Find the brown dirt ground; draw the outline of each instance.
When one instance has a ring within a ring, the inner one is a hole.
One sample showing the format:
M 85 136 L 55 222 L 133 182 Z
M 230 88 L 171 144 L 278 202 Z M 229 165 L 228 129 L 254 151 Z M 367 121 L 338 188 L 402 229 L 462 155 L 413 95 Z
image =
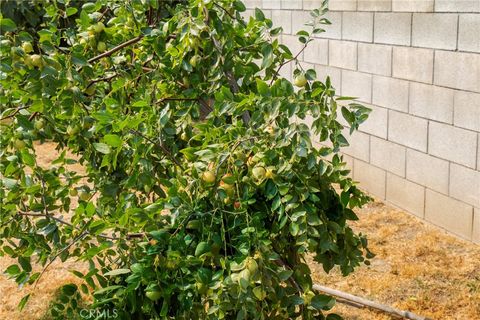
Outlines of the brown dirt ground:
M 357 211 L 361 220 L 352 224 L 354 229 L 368 235 L 371 250 L 377 255 L 372 261 L 372 265 L 359 267 L 356 272 L 347 277 L 342 277 L 336 269 L 327 276 L 319 265 L 310 262 L 315 282 L 327 286 L 398 308 L 436 319 L 480 320 L 480 246 L 461 240 L 402 211 L 376 201 Z M 77 278 L 68 271 L 74 267 L 78 269 L 80 265 L 74 261 L 69 261 L 63 264 L 56 262 L 51 265 L 38 284 L 36 289 L 30 288 L 19 289 L 13 281 L 0 274 L 0 319 L 44 319 L 50 302 L 61 285 L 71 282 L 78 282 Z M 381 320 L 392 319 L 386 315 L 363 309 L 338 304 L 332 310 L 351 320 Z M 56 153 L 51 143 L 36 147 L 42 163 L 46 164 L 55 158 Z M 24 294 L 32 292 L 32 296 L 25 309 L 21 313 L 15 308 Z M 4 270 L 13 262 L 10 258 L 0 258 L 0 270 Z

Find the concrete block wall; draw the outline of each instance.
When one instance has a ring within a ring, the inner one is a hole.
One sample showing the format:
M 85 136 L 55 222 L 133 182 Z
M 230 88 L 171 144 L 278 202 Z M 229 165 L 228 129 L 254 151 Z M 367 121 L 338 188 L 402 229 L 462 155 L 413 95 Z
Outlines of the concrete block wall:
M 353 96 L 373 110 L 368 121 L 348 139 L 352 145 L 344 150 L 346 161 L 352 169 L 352 175 L 366 191 L 384 200 L 463 238 L 480 243 L 480 0 L 330 0 L 330 11 L 326 16 L 332 23 L 300 57 L 302 65 L 315 68 L 319 77 L 324 79 L 328 74 L 339 95 Z M 283 27 L 282 42 L 290 46 L 295 54 L 301 47 L 295 35 L 298 30 L 310 28 L 304 25 L 310 19 L 309 10 L 320 7 L 322 0 L 246 0 L 249 15 L 256 7 L 262 9 L 275 25 Z M 287 65 L 282 71 L 282 76 L 291 77 L 293 66 Z

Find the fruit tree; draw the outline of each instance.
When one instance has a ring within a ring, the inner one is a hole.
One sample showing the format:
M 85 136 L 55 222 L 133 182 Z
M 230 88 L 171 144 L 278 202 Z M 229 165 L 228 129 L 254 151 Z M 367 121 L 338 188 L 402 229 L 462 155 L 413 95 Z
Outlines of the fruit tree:
M 72 270 L 82 281 L 81 285 L 66 284 L 51 311 L 54 318 L 74 318 L 80 308 L 113 310 L 123 319 L 338 319 L 337 315 L 328 313 L 335 299 L 312 291 L 312 279 L 305 259 L 308 254 L 327 271 L 337 265 L 345 275 L 370 257 L 365 236 L 354 233 L 346 221 L 357 219 L 353 209 L 369 201 L 350 178 L 338 150 L 347 144 L 344 127 L 336 118 L 340 113 L 352 132 L 366 119 L 369 109 L 336 96 L 329 78 L 317 80 L 314 69 L 305 70 L 297 58 L 329 21 L 321 16 L 327 11 L 326 5 L 311 12 L 311 21 L 297 35 L 303 49 L 293 53 L 280 40 L 281 31 L 258 8 L 246 19 L 245 6 L 238 0 L 199 0 L 177 1 L 137 0 L 101 0 L 93 2 L 47 0 L 31 2 L 35 13 L 42 9 L 40 16 L 17 19 L 8 14 L 29 3 L 7 2 L 0 21 L 1 146 L 0 161 L 1 182 L 0 252 L 17 260 L 5 272 L 20 285 L 35 284 L 54 260 L 76 259 L 89 266 L 87 272 Z M 47 167 L 37 163 L 36 143 L 55 143 L 60 155 Z M 74 162 L 84 167 L 82 173 L 71 169 Z M 83 294 L 92 297 L 80 303 Z

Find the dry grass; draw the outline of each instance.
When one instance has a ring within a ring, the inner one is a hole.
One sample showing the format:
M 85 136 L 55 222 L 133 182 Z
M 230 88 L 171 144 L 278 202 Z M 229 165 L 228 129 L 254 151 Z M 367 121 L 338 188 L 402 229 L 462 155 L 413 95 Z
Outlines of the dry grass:
M 311 263 L 315 282 L 354 294 L 401 309 L 407 310 L 436 319 L 480 320 L 480 247 L 449 235 L 435 227 L 428 225 L 408 214 L 378 202 L 375 202 L 358 211 L 361 220 L 355 223 L 353 228 L 368 235 L 371 250 L 377 254 L 369 267 L 363 266 L 353 274 L 344 278 L 336 270 L 327 276 L 316 263 Z M 34 291 L 30 288 L 20 289 L 0 273 L 0 319 L 42 319 L 47 311 L 50 302 L 59 287 L 66 283 L 78 281 L 69 271 L 72 267 L 80 270 L 83 266 L 69 260 L 66 264 L 54 263 L 44 275 Z M 390 319 L 389 316 L 338 304 L 333 310 L 348 319 L 357 320 L 379 320 Z M 42 160 L 45 165 L 56 157 L 52 145 L 42 145 L 37 148 Z M 31 291 L 33 295 L 22 313 L 15 308 L 22 296 Z M 0 258 L 0 269 L 3 270 L 14 261 L 6 258 Z
M 313 264 L 315 281 L 322 284 L 401 309 L 406 310 L 435 319 L 452 319 L 473 320 L 480 319 L 480 246 L 456 238 L 408 214 L 379 202 L 375 202 L 358 211 L 360 220 L 354 224 L 354 229 L 368 235 L 371 250 L 377 254 L 370 267 L 362 266 L 353 274 L 345 278 L 336 272 L 327 276 L 320 267 Z M 348 319 L 390 319 L 390 317 L 370 311 L 339 305 L 334 310 Z

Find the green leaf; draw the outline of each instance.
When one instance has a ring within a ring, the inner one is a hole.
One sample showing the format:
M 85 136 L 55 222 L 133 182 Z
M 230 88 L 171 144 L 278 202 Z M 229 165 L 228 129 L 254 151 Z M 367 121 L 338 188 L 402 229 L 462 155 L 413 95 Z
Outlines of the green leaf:
M 74 7 L 70 7 L 66 9 L 66 12 L 67 16 L 71 16 L 77 13 L 78 11 L 78 9 Z
M 313 297 L 311 301 L 311 305 L 318 310 L 328 310 L 332 308 L 335 304 L 335 299 L 332 297 L 327 295 L 319 294 L 314 297 Z
M 122 145 L 122 141 L 120 137 L 118 135 L 114 134 L 108 134 L 104 136 L 104 142 L 110 146 L 115 147 L 119 147 Z
M 0 30 L 2 33 L 6 32 L 10 32 L 15 31 L 17 27 L 14 21 L 10 19 L 6 18 L 0 18 Z
M 132 271 L 129 269 L 114 269 L 104 274 L 104 276 L 115 276 L 119 275 L 126 274 L 130 273 Z
M 205 253 L 210 252 L 211 248 L 209 244 L 206 242 L 199 242 L 196 248 L 195 252 L 195 256 L 197 256 L 197 257 Z
M 105 154 L 109 154 L 111 151 L 110 147 L 107 144 L 103 143 L 93 143 L 94 148 L 99 152 Z
M 31 295 L 32 294 L 28 294 L 23 297 L 22 298 L 19 303 L 18 305 L 18 309 L 21 311 L 23 310 L 27 303 Z

